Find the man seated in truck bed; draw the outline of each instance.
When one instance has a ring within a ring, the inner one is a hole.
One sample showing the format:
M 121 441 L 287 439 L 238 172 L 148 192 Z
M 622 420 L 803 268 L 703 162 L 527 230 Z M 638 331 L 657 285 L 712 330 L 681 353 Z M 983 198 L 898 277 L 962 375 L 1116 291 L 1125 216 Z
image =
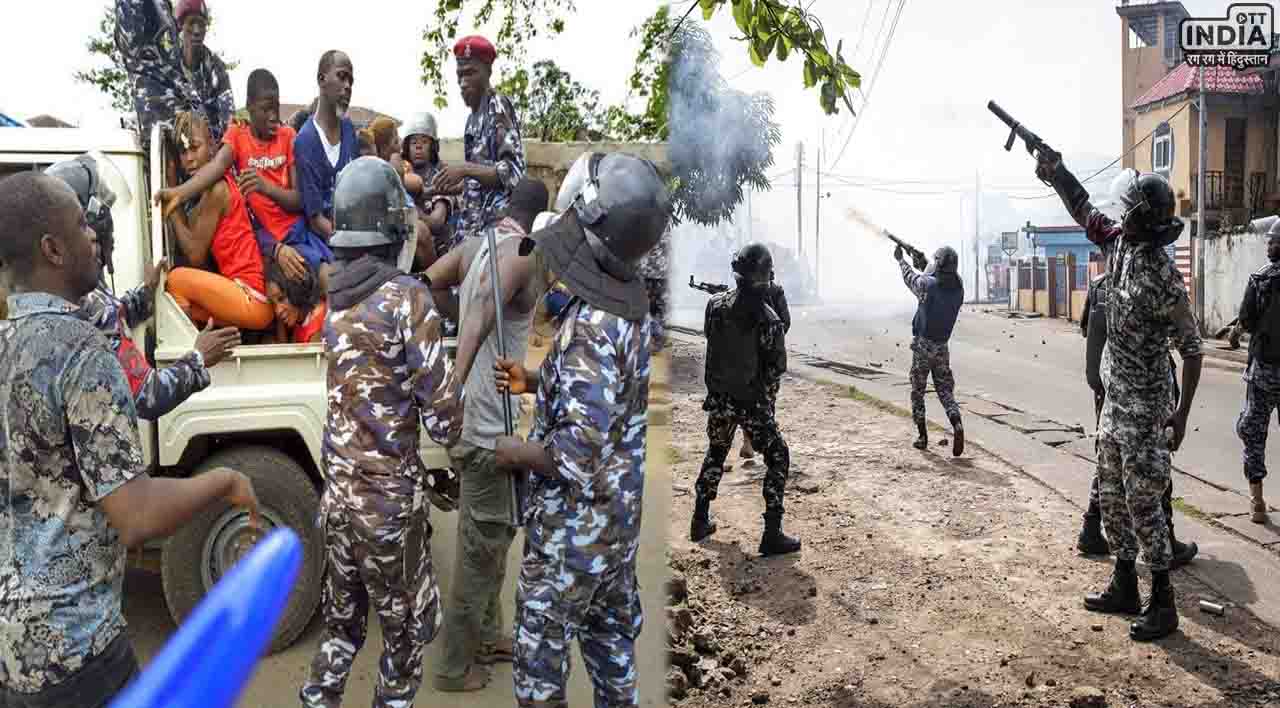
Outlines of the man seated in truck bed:
M 267 298 L 263 263 L 251 226 L 243 197 L 234 179 L 227 175 L 201 195 L 189 219 L 181 208 L 169 214 L 179 248 L 193 266 L 174 269 L 168 276 L 167 289 L 187 315 L 200 325 L 212 319 L 218 323 L 250 330 L 264 330 L 271 324 L 275 314 Z M 181 160 L 189 174 L 195 174 L 211 160 L 211 139 L 207 122 L 198 114 L 182 111 L 175 119 L 175 137 L 181 148 Z

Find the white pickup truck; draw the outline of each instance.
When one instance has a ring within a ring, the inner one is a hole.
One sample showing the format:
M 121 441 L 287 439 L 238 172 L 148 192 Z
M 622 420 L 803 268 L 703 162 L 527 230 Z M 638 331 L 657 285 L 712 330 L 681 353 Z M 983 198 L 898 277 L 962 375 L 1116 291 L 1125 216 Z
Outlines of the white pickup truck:
M 225 465 L 252 478 L 266 524 L 291 527 L 304 542 L 304 559 L 299 577 L 271 644 L 272 653 L 291 645 L 306 627 L 319 604 L 324 563 L 323 540 L 315 524 L 321 486 L 321 445 L 326 416 L 326 365 L 321 344 L 239 345 L 228 358 L 211 370 L 212 385 L 155 422 L 139 421 L 144 460 L 151 475 L 185 477 Z M 115 227 L 114 290 L 120 294 L 142 283 L 144 266 L 170 256 L 171 242 L 146 185 L 163 184 L 160 132 L 151 136 L 151 180 L 144 179 L 144 160 L 133 133 L 121 130 L 0 128 L 0 176 L 49 165 L 95 149 L 107 156 L 121 173 L 134 197 L 128 205 L 116 204 L 111 211 Z M 243 512 L 222 503 L 205 511 L 163 543 L 162 572 L 166 602 L 175 622 L 181 622 L 208 590 L 252 544 L 255 537 Z M 162 287 L 157 289 L 156 317 L 131 333 L 154 366 L 163 367 L 192 350 L 199 331 Z M 419 452 L 428 469 L 450 468 L 447 452 L 423 435 Z

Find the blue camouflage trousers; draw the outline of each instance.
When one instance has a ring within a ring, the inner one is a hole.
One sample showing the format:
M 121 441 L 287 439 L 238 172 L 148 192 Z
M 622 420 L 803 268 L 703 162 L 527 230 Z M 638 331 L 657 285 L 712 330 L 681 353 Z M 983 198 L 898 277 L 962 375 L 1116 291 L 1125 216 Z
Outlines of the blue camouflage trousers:
M 1123 441 L 1107 436 L 1097 440 L 1097 472 L 1098 494 L 1105 531 L 1117 560 L 1136 560 L 1140 543 L 1147 563 L 1152 571 L 1168 571 L 1172 554 L 1169 527 L 1163 499 L 1167 493 L 1171 494 L 1171 458 L 1162 433 Z
M 639 705 L 634 645 L 644 623 L 636 571 L 637 543 L 621 554 L 607 552 L 588 558 L 586 549 L 575 551 L 573 557 L 565 557 L 565 528 L 548 533 L 535 525 L 528 528 L 517 589 L 513 676 L 516 699 L 519 707 L 567 707 L 566 688 L 570 672 L 570 643 L 576 638 L 594 689 L 595 708 Z
M 303 706 L 330 708 L 339 707 L 353 661 L 365 642 L 370 605 L 377 613 L 383 634 L 383 647 L 372 705 L 376 708 L 411 708 L 421 682 L 423 649 L 434 639 L 442 623 L 439 594 L 431 562 L 429 511 L 425 503 L 386 497 L 368 500 L 362 509 L 349 509 L 340 504 L 327 504 L 322 516 L 327 554 L 327 568 L 322 592 L 323 636 L 300 695 Z
M 1245 401 L 1236 425 L 1236 432 L 1244 444 L 1243 455 L 1244 474 L 1249 482 L 1261 482 L 1267 475 L 1265 460 L 1265 449 L 1271 416 L 1280 408 L 1280 367 L 1273 367 L 1256 360 L 1251 363 L 1247 380 Z
M 910 372 L 912 417 L 917 426 L 925 424 L 925 395 L 928 378 L 932 376 L 937 395 L 949 420 L 954 422 L 960 419 L 960 412 L 958 404 L 954 396 L 955 382 L 949 359 L 949 348 L 947 344 L 932 341 L 922 337 L 915 337 L 912 343 L 913 358 Z

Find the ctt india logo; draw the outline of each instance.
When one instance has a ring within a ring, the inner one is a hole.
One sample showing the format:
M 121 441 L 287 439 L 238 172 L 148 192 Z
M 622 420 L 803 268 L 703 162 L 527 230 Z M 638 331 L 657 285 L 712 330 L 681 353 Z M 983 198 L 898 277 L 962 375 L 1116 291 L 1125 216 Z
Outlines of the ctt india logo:
M 1275 8 L 1265 3 L 1242 3 L 1229 5 L 1225 18 L 1185 18 L 1179 23 L 1179 38 L 1187 63 L 1193 66 L 1230 66 L 1238 70 L 1267 65 L 1275 44 L 1274 23 Z

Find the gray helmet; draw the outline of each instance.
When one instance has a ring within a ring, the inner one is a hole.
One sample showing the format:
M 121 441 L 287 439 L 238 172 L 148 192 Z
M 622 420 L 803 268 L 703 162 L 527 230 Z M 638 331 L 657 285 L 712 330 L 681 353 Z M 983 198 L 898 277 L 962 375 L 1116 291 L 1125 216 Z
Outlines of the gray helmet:
M 1267 231 L 1266 236 L 1268 240 L 1280 239 L 1280 218 L 1276 218 Z
M 1124 208 L 1122 224 L 1127 234 L 1151 234 L 1158 245 L 1165 246 L 1177 240 L 1184 227 L 1183 223 L 1175 217 L 1176 197 L 1168 181 L 1161 175 L 1154 173 L 1140 173 L 1130 168 L 1122 171 L 1113 181 L 1110 192 L 1112 200 Z
M 341 171 L 337 177 L 334 191 L 334 231 L 329 245 L 336 248 L 359 249 L 399 244 L 409 239 L 413 226 L 411 218 L 413 206 L 406 196 L 398 175 L 388 163 L 376 157 L 366 156 L 353 161 Z
M 131 202 L 131 195 L 122 177 L 111 161 L 99 152 L 92 152 L 53 164 L 45 170 L 45 174 L 62 180 L 73 190 L 89 224 L 96 234 L 103 263 L 110 273 L 114 271 L 110 256 L 114 247 L 112 208 L 118 201 L 124 206 Z
M 424 135 L 438 141 L 437 119 L 430 113 L 426 112 L 414 113 L 403 127 L 404 132 L 401 148 L 402 154 L 407 160 L 409 139 L 416 135 Z
M 589 153 L 579 158 L 579 164 L 586 160 L 586 176 L 571 203 L 598 263 L 605 271 L 622 280 L 633 278 L 636 266 L 660 240 L 670 219 L 670 198 L 665 185 L 652 162 L 624 153 Z M 566 187 L 573 188 L 567 176 L 556 204 L 563 202 Z
M 954 249 L 948 246 L 944 246 L 936 251 L 934 255 L 934 267 L 938 273 L 946 273 L 953 274 L 957 273 L 959 261 L 958 254 Z

